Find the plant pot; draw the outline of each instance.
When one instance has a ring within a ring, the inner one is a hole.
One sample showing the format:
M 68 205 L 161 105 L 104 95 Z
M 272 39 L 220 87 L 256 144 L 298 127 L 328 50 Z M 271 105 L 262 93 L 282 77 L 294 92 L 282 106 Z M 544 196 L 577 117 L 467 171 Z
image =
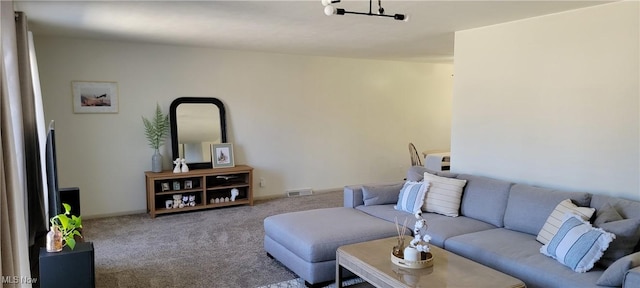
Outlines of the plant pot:
M 156 149 L 154 154 L 152 157 L 152 172 L 161 172 L 162 170 L 162 155 L 160 154 L 158 149 Z

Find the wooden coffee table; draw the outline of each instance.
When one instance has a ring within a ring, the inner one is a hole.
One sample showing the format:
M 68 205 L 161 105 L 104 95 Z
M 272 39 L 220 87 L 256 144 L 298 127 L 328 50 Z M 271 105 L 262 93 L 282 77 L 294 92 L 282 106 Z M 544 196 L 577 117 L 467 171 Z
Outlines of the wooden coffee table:
M 407 287 L 483 287 L 489 288 L 504 287 L 526 287 L 524 283 L 518 279 L 440 248 L 431 244 L 431 252 L 434 256 L 433 267 L 418 269 L 408 269 L 393 264 L 390 259 L 392 247 L 396 244 L 396 237 L 358 243 L 339 247 L 336 253 L 336 287 L 342 287 L 342 270 L 347 269 L 376 287 L 388 287 L 392 288 Z

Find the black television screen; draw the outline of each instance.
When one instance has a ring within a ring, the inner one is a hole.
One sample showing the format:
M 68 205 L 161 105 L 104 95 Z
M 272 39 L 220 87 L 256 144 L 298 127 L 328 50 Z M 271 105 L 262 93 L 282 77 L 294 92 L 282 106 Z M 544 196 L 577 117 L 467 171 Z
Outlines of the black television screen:
M 55 215 L 62 213 L 62 205 L 60 199 L 58 184 L 57 169 L 56 153 L 55 142 L 55 136 L 54 121 L 51 121 L 47 134 L 46 149 L 46 169 L 47 177 L 48 199 L 48 210 L 49 218 Z

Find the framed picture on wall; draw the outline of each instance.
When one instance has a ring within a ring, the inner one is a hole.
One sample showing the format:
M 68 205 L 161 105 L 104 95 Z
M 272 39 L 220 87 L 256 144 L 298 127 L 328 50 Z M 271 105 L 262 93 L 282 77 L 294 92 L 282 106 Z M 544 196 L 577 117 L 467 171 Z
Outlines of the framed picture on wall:
M 234 167 L 234 159 L 233 148 L 231 143 L 223 143 L 219 144 L 211 144 L 212 165 L 214 168 L 227 167 Z
M 118 113 L 118 91 L 117 82 L 98 82 L 76 81 L 72 81 L 73 107 L 75 113 Z

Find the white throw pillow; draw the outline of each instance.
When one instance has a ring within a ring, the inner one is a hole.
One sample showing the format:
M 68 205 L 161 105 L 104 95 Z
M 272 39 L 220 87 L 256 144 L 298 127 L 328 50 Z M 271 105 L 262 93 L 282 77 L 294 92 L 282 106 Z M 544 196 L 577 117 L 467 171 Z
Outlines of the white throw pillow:
M 424 181 L 428 181 L 430 184 L 422 210 L 427 212 L 431 212 L 453 217 L 459 216 L 459 213 L 463 189 L 466 184 L 467 180 L 443 177 L 438 176 L 428 173 L 424 173 Z
M 555 208 L 553 212 L 549 215 L 544 225 L 538 234 L 536 240 L 546 245 L 557 232 L 563 221 L 563 218 L 566 213 L 572 213 L 580 216 L 584 220 L 589 220 L 595 211 L 595 208 L 583 207 L 579 207 L 572 203 L 570 199 L 565 199 L 558 204 Z
M 402 188 L 399 195 L 397 204 L 393 207 L 397 210 L 408 212 L 413 214 L 419 210 L 424 202 L 424 198 L 427 190 L 430 184 L 427 182 L 415 182 L 407 181 Z
M 614 234 L 605 231 L 599 228 L 592 227 L 591 224 L 581 219 L 578 215 L 567 213 L 564 217 L 562 224 L 551 240 L 540 248 L 540 252 L 555 259 L 566 266 L 577 272 L 583 273 L 589 271 L 602 256 L 604 252 L 615 238 Z

